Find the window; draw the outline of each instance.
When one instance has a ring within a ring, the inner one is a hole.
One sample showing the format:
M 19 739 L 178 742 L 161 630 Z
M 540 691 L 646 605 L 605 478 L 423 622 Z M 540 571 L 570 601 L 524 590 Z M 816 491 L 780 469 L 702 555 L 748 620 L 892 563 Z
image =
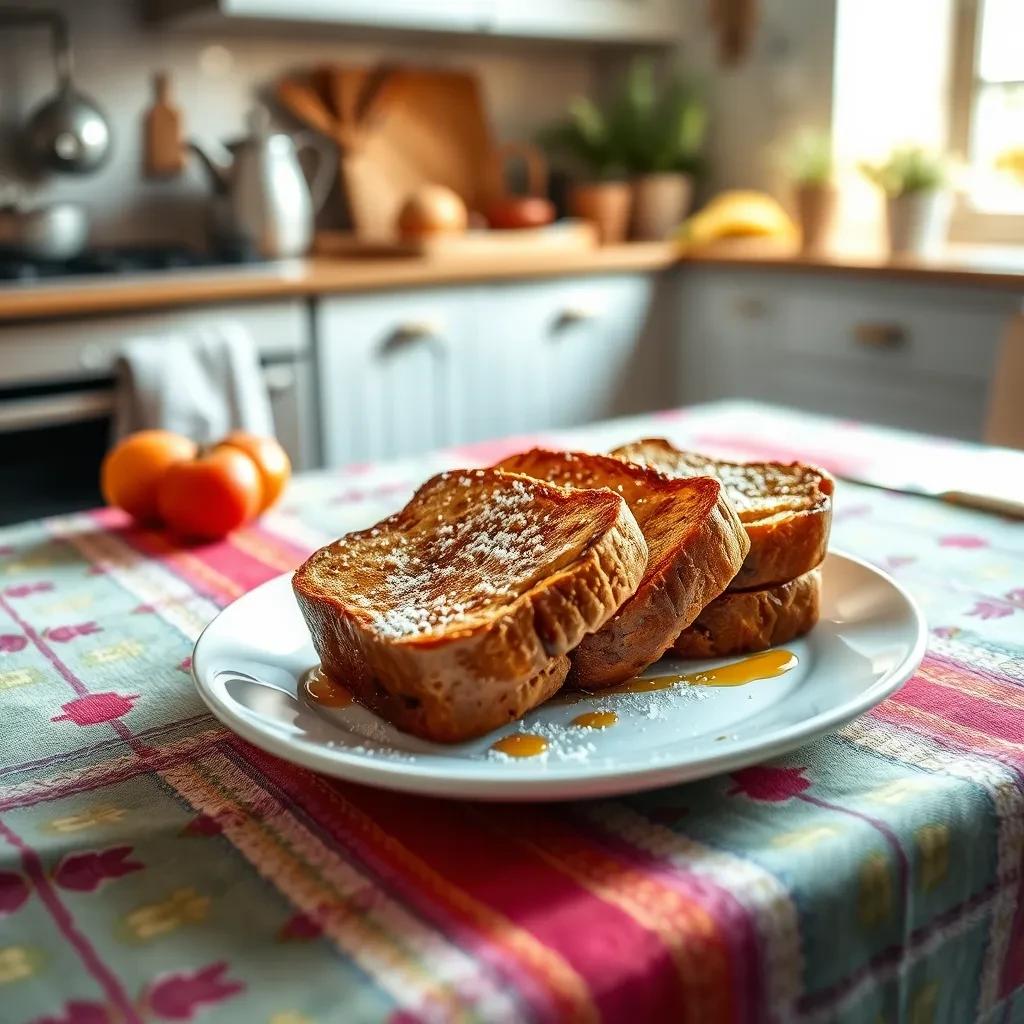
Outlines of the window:
M 961 155 L 966 164 L 962 198 L 954 220 L 953 235 L 976 240 L 1024 242 L 1024 2 L 1020 0 L 960 0 L 955 27 L 950 146 Z

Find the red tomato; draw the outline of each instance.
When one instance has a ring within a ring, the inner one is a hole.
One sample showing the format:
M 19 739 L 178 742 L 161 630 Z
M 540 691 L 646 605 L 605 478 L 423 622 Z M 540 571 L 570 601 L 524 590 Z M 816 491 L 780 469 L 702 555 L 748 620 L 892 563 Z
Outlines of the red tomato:
M 550 200 L 537 196 L 507 196 L 490 203 L 484 213 L 491 229 L 517 229 L 541 227 L 550 223 L 555 219 L 555 206 Z
M 254 461 L 261 476 L 263 491 L 259 513 L 263 512 L 277 501 L 291 475 L 291 465 L 288 455 L 278 441 L 271 437 L 264 437 L 236 430 L 218 443 L 217 447 L 226 446 L 240 450 L 246 454 Z
M 259 469 L 253 459 L 239 449 L 228 446 L 218 446 L 192 461 L 175 464 L 166 471 L 159 485 L 158 505 L 161 516 L 170 529 L 181 536 L 202 539 L 219 539 L 259 514 L 263 495 L 263 484 Z

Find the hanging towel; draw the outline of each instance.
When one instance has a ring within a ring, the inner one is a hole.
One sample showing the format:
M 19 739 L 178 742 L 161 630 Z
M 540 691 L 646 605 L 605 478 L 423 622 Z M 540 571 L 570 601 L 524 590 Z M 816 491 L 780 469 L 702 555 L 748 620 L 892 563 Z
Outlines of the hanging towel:
M 115 439 L 142 428 L 160 428 L 179 432 L 201 443 L 216 441 L 235 428 L 272 437 L 274 430 L 268 393 L 253 340 L 241 323 L 219 322 L 181 334 L 141 337 L 125 342 L 118 360 L 114 423 Z

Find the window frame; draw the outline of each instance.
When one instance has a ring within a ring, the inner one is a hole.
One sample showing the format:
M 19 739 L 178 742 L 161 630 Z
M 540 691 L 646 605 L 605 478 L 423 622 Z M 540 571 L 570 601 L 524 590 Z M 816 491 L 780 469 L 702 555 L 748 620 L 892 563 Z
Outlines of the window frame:
M 984 0 L 957 0 L 954 6 L 953 34 L 951 53 L 949 138 L 951 152 L 967 166 L 970 158 L 971 130 L 977 92 L 981 82 L 977 74 L 980 26 Z M 1024 244 L 1024 214 L 984 212 L 976 208 L 965 193 L 958 191 L 955 196 L 949 235 L 952 241 L 960 242 Z

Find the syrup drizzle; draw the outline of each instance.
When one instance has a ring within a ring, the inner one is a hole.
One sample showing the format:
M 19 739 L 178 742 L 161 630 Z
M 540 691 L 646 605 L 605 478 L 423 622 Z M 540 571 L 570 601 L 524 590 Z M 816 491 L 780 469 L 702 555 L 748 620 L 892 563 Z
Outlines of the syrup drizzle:
M 535 734 L 515 733 L 504 737 L 496 741 L 490 748 L 511 757 L 522 758 L 538 756 L 548 750 L 548 741 L 543 737 Z
M 606 711 L 596 711 L 584 713 L 577 716 L 571 720 L 571 724 L 577 726 L 586 728 L 601 729 L 607 728 L 616 724 L 618 720 L 617 712 L 604 710 Z
M 601 692 L 605 694 L 650 692 L 668 689 L 679 684 L 712 687 L 730 687 L 744 685 L 754 681 L 780 676 L 796 667 L 799 659 L 789 650 L 770 650 L 742 660 L 700 672 L 675 674 L 643 678 L 636 678 Z
M 347 707 L 355 701 L 349 690 L 331 678 L 318 667 L 307 674 L 303 684 L 303 689 L 306 696 L 312 702 L 324 707 L 339 708 Z

